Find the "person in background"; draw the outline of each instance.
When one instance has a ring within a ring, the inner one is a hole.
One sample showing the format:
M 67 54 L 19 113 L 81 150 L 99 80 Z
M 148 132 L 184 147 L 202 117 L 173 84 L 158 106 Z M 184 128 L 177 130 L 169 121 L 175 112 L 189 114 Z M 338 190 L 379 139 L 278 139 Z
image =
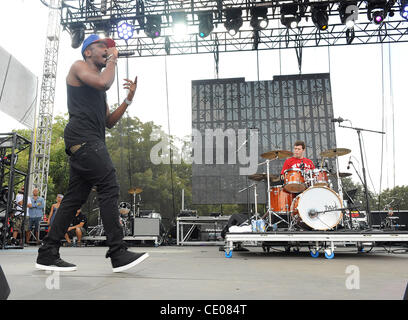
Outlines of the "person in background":
M 63 196 L 62 194 L 58 194 L 56 198 L 56 200 L 57 202 L 51 206 L 50 212 L 48 218 L 48 226 L 49 224 L 48 232 L 50 231 L 52 223 L 55 218 L 56 213 L 60 206 L 61 202 L 63 198 Z
M 28 227 L 29 231 L 31 231 L 34 226 L 34 228 L 35 236 L 37 240 L 37 244 L 39 244 L 40 243 L 39 238 L 39 225 L 44 213 L 44 199 L 38 195 L 40 193 L 39 192 L 38 188 L 34 188 L 32 192 L 34 194 L 31 198 L 31 202 L 32 206 L 29 209 L 29 225 Z M 28 232 L 26 240 L 27 243 L 29 243 L 31 237 L 31 233 L 32 232 Z
M 293 150 L 294 156 L 285 160 L 281 173 L 281 178 L 283 181 L 284 177 L 285 171 L 289 169 L 295 168 L 305 170 L 310 170 L 315 169 L 315 166 L 311 160 L 305 157 L 304 157 L 306 150 L 306 146 L 304 142 L 302 141 L 295 141 Z
M 81 209 L 78 209 L 72 221 L 71 225 L 68 229 L 66 235 L 65 233 L 65 238 L 68 244 L 68 245 L 72 245 L 71 239 L 69 239 L 75 236 L 77 237 L 77 246 L 80 247 L 82 246 L 82 236 L 86 233 L 86 229 L 87 219 L 81 212 Z
M 16 209 L 11 220 L 13 227 L 13 233 L 11 241 L 14 244 L 18 244 L 17 239 L 18 234 L 20 234 L 20 245 L 22 245 L 22 237 L 24 230 L 26 233 L 26 238 L 29 232 L 28 225 L 28 220 L 29 214 L 26 210 L 26 219 L 24 219 L 23 205 L 24 199 L 24 186 L 22 186 L 17 195 L 15 200 L 16 204 Z M 32 205 L 30 197 L 27 197 L 27 208 L 31 208 Z

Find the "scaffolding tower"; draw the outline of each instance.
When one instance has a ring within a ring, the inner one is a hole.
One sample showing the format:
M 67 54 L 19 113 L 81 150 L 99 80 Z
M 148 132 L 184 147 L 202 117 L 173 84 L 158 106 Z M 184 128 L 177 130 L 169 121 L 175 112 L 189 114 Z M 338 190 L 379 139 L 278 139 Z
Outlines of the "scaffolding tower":
M 33 164 L 32 174 L 33 172 L 32 187 L 39 188 L 39 193 L 46 201 L 47 191 L 47 186 L 49 167 L 53 116 L 58 56 L 60 32 L 61 27 L 60 22 L 60 12 L 62 0 L 50 0 L 48 5 L 49 9 L 48 23 L 46 40 L 40 98 L 38 116 L 36 122 L 34 140 L 34 150 L 32 162 Z

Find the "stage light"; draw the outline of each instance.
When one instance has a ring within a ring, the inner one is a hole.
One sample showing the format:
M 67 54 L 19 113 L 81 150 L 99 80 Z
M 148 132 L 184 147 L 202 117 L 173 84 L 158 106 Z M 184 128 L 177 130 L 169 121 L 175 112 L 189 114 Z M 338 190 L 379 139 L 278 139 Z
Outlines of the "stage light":
M 212 32 L 214 28 L 213 21 L 213 17 L 212 12 L 204 12 L 198 14 L 199 24 L 199 35 L 201 38 L 205 38 L 206 37 Z
M 69 28 L 71 35 L 71 44 L 72 48 L 76 49 L 77 48 L 81 45 L 84 40 L 85 36 L 85 29 L 84 25 L 80 24 L 78 25 L 73 25 L 69 27 Z
M 289 28 L 293 29 L 298 27 L 298 23 L 302 20 L 298 12 L 299 7 L 298 4 L 292 3 L 285 3 L 287 4 L 282 4 L 280 9 L 281 19 L 281 23 L 288 28 Z
M 408 20 L 408 0 L 401 0 L 400 3 L 400 14 L 403 18 Z
M 161 16 L 159 15 L 153 15 L 151 16 L 147 16 L 146 19 L 145 30 L 145 34 L 149 37 L 153 39 L 159 37 L 161 33 Z
M 268 25 L 267 11 L 267 7 L 252 7 L 250 11 L 251 17 L 250 24 L 252 28 L 256 30 L 265 29 Z
M 235 36 L 238 32 L 240 28 L 243 24 L 242 13 L 242 9 L 240 8 L 227 8 L 225 12 L 226 20 L 224 24 L 224 25 L 228 32 L 231 36 Z
M 181 39 L 186 36 L 188 30 L 187 25 L 186 14 L 183 12 L 173 12 L 172 14 L 171 12 L 172 19 L 172 23 L 173 33 L 174 37 Z
M 100 21 L 98 22 L 94 22 L 94 32 L 98 34 L 101 38 L 109 38 L 111 34 L 112 26 L 110 22 L 111 21 Z
M 314 4 L 311 9 L 312 19 L 313 22 L 316 27 L 320 30 L 327 30 L 328 26 L 328 19 L 329 19 L 327 11 L 327 5 Z
M 355 23 L 355 22 L 358 18 L 358 9 L 357 2 L 351 1 L 344 1 L 339 4 L 339 8 L 338 9 L 341 22 L 346 25 L 347 28 L 350 29 L 354 27 Z
M 376 24 L 382 24 L 387 15 L 387 2 L 384 0 L 378 0 L 376 1 L 371 1 L 367 2 L 367 14 L 368 20 L 373 22 Z
M 134 28 L 133 25 L 130 24 L 125 21 L 122 21 L 117 24 L 117 31 L 119 38 L 126 40 L 127 40 L 133 37 Z

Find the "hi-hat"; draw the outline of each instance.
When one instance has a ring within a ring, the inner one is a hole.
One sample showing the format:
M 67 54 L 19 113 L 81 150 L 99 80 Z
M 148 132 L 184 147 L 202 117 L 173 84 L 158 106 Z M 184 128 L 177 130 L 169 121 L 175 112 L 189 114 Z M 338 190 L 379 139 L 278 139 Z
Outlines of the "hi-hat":
M 260 181 L 267 180 L 267 174 L 263 173 L 264 174 L 254 174 L 247 177 L 250 179 L 256 181 Z M 270 183 L 271 182 L 276 182 L 280 181 L 280 177 L 279 175 L 269 174 Z
M 138 194 L 143 192 L 143 189 L 139 188 L 132 188 L 128 190 L 128 193 L 131 194 Z
M 268 159 L 285 159 L 293 156 L 293 152 L 285 150 L 276 150 L 272 151 L 266 152 L 262 154 L 261 153 L 261 157 Z
M 351 151 L 350 149 L 342 148 L 334 148 L 336 149 L 331 149 L 324 151 L 320 154 L 322 158 L 323 157 L 328 158 L 332 158 L 338 156 L 342 156 L 350 153 Z

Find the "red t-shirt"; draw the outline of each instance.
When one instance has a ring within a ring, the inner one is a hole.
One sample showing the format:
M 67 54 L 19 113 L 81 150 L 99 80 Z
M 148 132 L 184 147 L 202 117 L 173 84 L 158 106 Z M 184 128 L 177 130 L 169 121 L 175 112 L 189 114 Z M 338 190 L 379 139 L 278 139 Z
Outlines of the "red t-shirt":
M 303 162 L 305 171 L 306 170 L 315 169 L 315 167 L 313 163 L 310 159 L 306 158 L 299 159 L 299 158 L 292 157 L 285 160 L 281 173 L 281 175 L 283 175 L 285 170 L 293 168 L 298 168 L 299 170 L 302 162 Z

